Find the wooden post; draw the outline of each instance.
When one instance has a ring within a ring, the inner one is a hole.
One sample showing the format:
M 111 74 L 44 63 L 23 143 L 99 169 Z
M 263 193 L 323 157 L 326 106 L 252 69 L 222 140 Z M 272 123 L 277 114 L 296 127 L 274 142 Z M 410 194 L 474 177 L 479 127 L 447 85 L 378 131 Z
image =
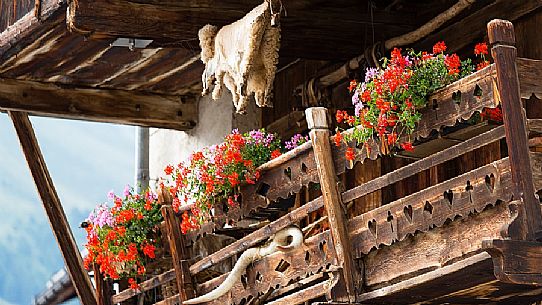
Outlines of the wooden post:
M 496 65 L 498 90 L 501 102 L 513 184 L 513 196 L 515 200 L 521 199 L 523 203 L 519 208 L 519 226 L 514 238 L 534 240 L 536 235 L 541 231 L 542 219 L 540 204 L 535 196 L 528 144 L 525 120 L 520 95 L 520 90 L 516 64 L 517 52 L 515 46 L 515 37 L 513 25 L 509 21 L 499 20 L 493 20 L 488 25 L 488 32 L 489 40 L 492 46 L 491 52 Z
M 331 233 L 337 255 L 339 265 L 342 269 L 342 278 L 332 291 L 335 301 L 355 302 L 356 298 L 356 287 L 359 283 L 360 278 L 358 268 L 354 262 L 352 255 L 352 250 L 346 225 L 347 225 L 346 209 L 343 205 L 337 182 L 337 177 L 334 165 L 330 143 L 330 132 L 327 117 L 328 113 L 326 108 L 320 107 L 315 107 L 306 109 L 306 116 L 310 132 L 310 136 L 313 146 L 315 159 L 320 180 L 322 194 L 326 211 L 328 216 Z
M 176 217 L 175 213 L 170 205 L 164 205 L 161 209 L 162 214 L 165 221 L 166 227 L 174 269 L 175 269 L 176 279 L 179 292 L 180 304 L 182 305 L 183 301 L 193 298 L 195 294 L 189 270 L 189 265 L 187 259 L 187 255 L 184 243 L 184 237 L 181 235 L 179 219 Z
M 19 141 L 47 215 L 54 234 L 65 262 L 70 277 L 82 304 L 85 305 L 97 305 L 96 295 L 88 274 L 83 265 L 82 259 L 55 188 L 49 173 L 38 143 L 31 123 L 26 113 L 16 112 L 9 112 L 18 137 Z
M 96 286 L 97 304 L 100 305 L 113 305 L 112 300 L 112 290 L 113 288 L 111 279 L 104 279 L 100 272 L 98 263 L 93 265 L 95 288 Z

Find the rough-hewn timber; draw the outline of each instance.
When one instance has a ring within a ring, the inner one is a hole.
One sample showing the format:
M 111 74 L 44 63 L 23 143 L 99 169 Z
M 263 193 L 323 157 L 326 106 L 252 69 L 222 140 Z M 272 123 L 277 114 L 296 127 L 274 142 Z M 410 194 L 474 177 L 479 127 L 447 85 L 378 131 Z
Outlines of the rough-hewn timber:
M 49 173 L 38 143 L 31 123 L 26 113 L 16 112 L 8 112 L 13 122 L 21 147 L 26 159 L 36 187 L 44 207 L 52 229 L 63 257 L 69 274 L 80 300 L 83 305 L 97 305 L 97 298 L 89 276 L 83 265 L 82 259 L 57 193 Z
M 185 130 L 190 129 L 195 126 L 197 118 L 197 104 L 193 102 L 183 103 L 177 96 L 168 96 L 120 90 L 87 88 L 81 87 L 68 87 L 53 84 L 0 78 L 0 110 L 7 111 L 24 111 L 36 115 L 114 123 Z

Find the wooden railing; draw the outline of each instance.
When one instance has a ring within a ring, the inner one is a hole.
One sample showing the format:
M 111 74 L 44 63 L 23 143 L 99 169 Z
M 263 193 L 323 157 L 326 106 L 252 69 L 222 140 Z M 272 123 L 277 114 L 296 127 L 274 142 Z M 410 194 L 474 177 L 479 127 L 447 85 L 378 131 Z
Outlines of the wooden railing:
M 270 304 L 296 304 L 328 294 L 336 301 L 354 302 L 367 297 L 358 289 L 374 290 L 430 269 L 438 268 L 483 250 L 482 239 L 535 240 L 542 226 L 540 205 L 533 192 L 542 188 L 542 154 L 528 152 L 526 132 L 542 133 L 542 120 L 524 120 L 520 99 L 542 94 L 542 61 L 514 58 L 513 53 L 497 57 L 510 51 L 513 40 L 509 37 L 510 25 L 496 22 L 490 32 L 495 63 L 433 94 L 414 136 L 420 140 L 445 126 L 452 126 L 486 107 L 501 105 L 504 113 L 504 125 L 473 133 L 469 138 L 370 181 L 341 192 L 337 184 L 337 176 L 346 172 L 353 165 L 345 160 L 344 147 L 336 148 L 327 128 L 325 109 L 308 109 L 307 117 L 311 133 L 311 141 L 261 167 L 262 176 L 258 184 L 243 186 L 240 207 L 216 212 L 216 220 L 183 237 L 178 230 L 178 221 L 167 203 L 163 209 L 174 268 L 141 283 L 139 292 L 128 288 L 104 303 L 118 303 L 175 279 L 180 293 L 156 304 L 173 304 L 210 291 L 223 281 L 225 274 L 203 283 L 194 283 L 193 279 L 201 272 L 265 241 L 278 231 L 291 225 L 297 225 L 309 214 L 325 208 L 329 230 L 307 238 L 303 247 L 287 254 L 277 253 L 254 263 L 243 279 L 236 284 L 230 293 L 208 304 L 247 304 L 256 301 L 274 300 Z M 499 159 L 350 219 L 346 219 L 345 204 L 424 171 L 496 142 L 506 138 L 509 157 Z M 218 229 L 233 220 L 240 220 L 275 201 L 297 193 L 310 183 L 320 183 L 323 195 L 298 207 L 218 251 L 192 263 L 184 250 L 205 234 Z M 378 158 L 379 148 L 375 146 L 370 152 L 358 150 L 356 162 Z M 440 250 L 450 252 L 442 259 L 442 252 L 435 254 L 427 247 L 432 237 Z M 306 234 L 316 224 L 308 222 L 303 229 Z M 439 232 L 437 237 L 417 233 L 430 231 Z M 447 244 L 448 240 L 465 240 L 455 243 L 456 250 Z M 499 278 L 505 281 L 505 267 Z M 402 261 L 401 267 L 389 265 Z M 408 241 L 408 236 L 419 236 Z

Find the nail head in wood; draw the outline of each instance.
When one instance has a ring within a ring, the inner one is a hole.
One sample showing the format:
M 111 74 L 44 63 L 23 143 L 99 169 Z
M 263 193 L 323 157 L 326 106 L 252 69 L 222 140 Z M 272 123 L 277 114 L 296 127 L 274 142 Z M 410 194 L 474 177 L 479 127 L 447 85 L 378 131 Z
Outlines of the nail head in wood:
M 326 108 L 322 107 L 313 107 L 305 110 L 306 118 L 309 130 L 310 129 L 327 129 L 329 128 L 328 119 L 328 111 Z

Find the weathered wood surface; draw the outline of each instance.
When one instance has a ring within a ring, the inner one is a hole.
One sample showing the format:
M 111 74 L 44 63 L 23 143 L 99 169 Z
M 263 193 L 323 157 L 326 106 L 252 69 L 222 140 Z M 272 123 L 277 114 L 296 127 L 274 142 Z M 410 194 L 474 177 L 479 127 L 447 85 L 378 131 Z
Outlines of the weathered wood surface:
M 124 47 L 110 47 L 111 40 L 94 41 L 78 34 L 70 33 L 66 27 L 66 5 L 56 0 L 42 0 L 39 19 L 30 12 L 15 24 L 0 34 L 0 77 L 58 83 L 73 86 L 83 86 L 99 88 L 110 88 L 151 92 L 169 95 L 195 96 L 201 93 L 201 75 L 203 67 L 197 50 L 182 48 L 169 48 L 161 49 L 155 48 L 130 50 Z
M 506 283 L 542 286 L 542 242 L 537 242 L 510 240 L 485 240 L 483 244 L 484 249 L 493 257 L 494 269 L 495 274 L 499 280 Z
M 82 259 L 57 193 L 42 154 L 31 123 L 26 113 L 16 112 L 8 112 L 11 118 L 17 134 L 21 147 L 26 159 L 35 184 L 48 218 L 50 224 L 58 244 L 69 274 L 80 300 L 83 305 L 97 305 L 97 300 L 95 290 L 83 265 Z
M 211 1 L 183 2 L 166 0 L 146 2 L 119 0 L 78 0 L 71 3 L 67 22 L 71 30 L 96 38 L 127 37 L 153 39 L 155 45 L 168 46 L 197 47 L 197 31 L 206 24 L 222 26 L 240 19 L 253 8 L 262 3 L 260 0 L 226 1 Z M 358 36 L 364 32 L 365 25 L 375 27 L 374 36 L 375 41 L 405 33 L 430 17 L 425 15 L 413 18 L 414 11 L 409 10 L 401 12 L 378 10 L 368 11 L 365 5 L 350 1 L 341 1 L 337 3 L 330 3 L 319 1 L 297 1 L 284 4 L 288 14 L 282 16 L 281 25 L 283 34 L 281 52 L 285 56 L 292 58 L 348 59 L 359 54 L 359 50 L 363 48 L 363 40 Z M 277 0 L 275 9 L 279 9 Z M 162 20 L 169 20 L 166 25 Z M 339 44 L 342 48 L 336 48 Z
M 274 234 L 290 225 L 299 221 L 311 213 L 323 207 L 324 206 L 323 199 L 319 197 L 282 217 L 275 221 L 257 230 L 251 234 L 235 242 L 212 254 L 204 258 L 190 266 L 190 272 L 194 275 L 234 255 L 239 254 L 249 248 L 254 246 L 270 237 Z
M 139 289 L 135 290 L 136 289 L 127 289 L 120 292 L 112 297 L 112 303 L 115 304 L 120 303 L 129 299 L 134 296 L 138 295 L 143 292 L 147 291 L 164 284 L 175 279 L 176 279 L 176 275 L 175 270 L 171 269 L 171 270 L 165 272 L 159 275 L 153 277 L 139 284 Z
M 268 303 L 266 305 L 294 305 L 301 304 L 328 293 L 329 290 L 336 285 L 339 278 L 336 274 L 334 279 L 330 279 L 324 282 L 319 283 L 301 290 L 294 293 Z
M 519 80 L 521 98 L 525 99 L 529 99 L 534 93 L 538 98 L 542 98 L 542 85 L 540 81 L 540 75 L 542 75 L 542 60 L 538 60 L 523 58 L 517 58 L 516 63 Z
M 367 253 L 372 249 L 391 244 L 404 239 L 418 231 L 424 232 L 434 227 L 440 227 L 449 220 L 453 220 L 458 216 L 465 217 L 471 213 L 483 211 L 488 206 L 500 200 L 508 202 L 512 185 L 508 159 L 502 159 L 452 179 L 420 191 L 357 217 L 349 221 L 349 229 L 355 254 L 358 258 Z
M 520 84 L 516 64 L 517 52 L 515 46 L 515 35 L 512 23 L 502 20 L 493 20 L 487 25 L 489 39 L 492 46 L 491 53 L 494 60 L 497 73 L 498 94 L 501 100 L 503 119 L 510 162 L 513 186 L 512 193 L 514 198 L 523 200 L 523 204 L 519 206 L 519 218 L 513 238 L 534 240 L 539 231 L 542 231 L 542 215 L 539 201 L 535 196 L 535 191 L 533 185 L 533 179 L 530 164 L 529 149 L 527 143 L 526 123 L 520 95 Z
M 496 205 L 481 212 L 468 215 L 450 222 L 443 226 L 422 231 L 395 243 L 372 251 L 362 257 L 365 268 L 366 283 L 370 290 L 380 289 L 388 285 L 396 283 L 431 270 L 436 270 L 466 257 L 483 251 L 482 239 L 498 239 L 506 237 L 506 228 L 514 220 L 517 215 L 511 213 L 507 203 L 496 204 Z
M 35 2 L 34 0 L 0 0 L 0 32 L 4 31 L 7 27 L 13 24 L 18 20 L 28 13 L 34 8 Z M 38 0 L 37 3 L 41 3 Z
M 212 302 L 206 303 L 209 305 L 244 304 L 256 296 L 263 294 L 270 290 L 271 288 L 284 287 L 290 283 L 317 273 L 335 270 L 337 269 L 337 262 L 332 240 L 328 230 L 305 241 L 302 247 L 287 253 L 276 253 L 255 262 L 252 267 L 248 268 L 246 274 L 235 285 L 229 293 Z M 228 274 L 226 274 L 198 286 L 198 294 L 201 295 L 210 291 L 220 284 Z M 285 261 L 288 267 L 283 271 L 277 271 L 279 265 L 283 265 Z
M 498 18 L 514 21 L 534 11 L 542 6 L 541 2 L 537 0 L 523 0 L 519 1 L 501 0 L 497 0 L 487 4 L 468 16 L 461 16 L 456 20 L 443 28 L 426 37 L 421 41 L 413 45 L 414 49 L 430 51 L 432 46 L 437 42 L 444 39 L 450 52 L 456 52 L 466 47 L 470 44 L 486 34 L 485 29 L 487 23 L 493 19 Z
M 362 294 L 363 304 L 425 304 L 432 304 L 436 305 L 447 304 L 533 304 L 542 298 L 542 288 L 524 285 L 507 284 L 496 280 L 493 270 L 493 264 L 490 256 L 486 253 L 480 253 L 442 267 L 396 283 Z
M 184 237 L 181 233 L 180 228 L 180 222 L 173 209 L 170 205 L 161 206 L 161 211 L 166 225 L 167 237 L 169 241 L 171 257 L 172 257 L 178 291 L 179 291 L 179 298 L 180 304 L 189 299 L 193 298 L 195 294 L 191 277 L 188 271 L 188 255 L 186 247 L 184 243 Z
M 20 18 L 13 24 L 11 26 L 0 32 L 0 63 L 12 56 L 22 49 L 26 45 L 35 40 L 55 26 L 61 23 L 63 19 L 61 12 L 62 8 L 66 9 L 64 5 L 58 1 L 54 0 L 40 0 L 40 8 L 39 16 L 32 12 L 30 12 Z M 46 19 L 50 20 L 46 25 L 40 21 Z
M 269 132 L 276 133 L 283 139 L 289 139 L 296 134 L 304 132 L 307 128 L 307 123 L 305 119 L 305 115 L 303 111 L 293 111 L 288 114 L 284 116 L 270 124 L 265 128 Z
M 333 294 L 335 299 L 342 301 L 355 302 L 357 293 L 355 288 L 361 285 L 361 276 L 353 259 L 351 250 L 352 248 L 346 225 L 347 221 L 346 208 L 343 203 L 340 192 L 338 188 L 338 181 L 331 149 L 330 138 L 331 133 L 329 129 L 328 116 L 328 112 L 326 108 L 320 107 L 306 109 L 306 117 L 310 131 L 310 135 L 317 167 L 325 210 L 328 217 L 329 226 L 337 256 L 338 263 L 342 277 L 336 290 Z M 343 285 L 346 291 L 340 291 Z
M 96 293 L 97 301 L 97 305 L 113 305 L 112 299 L 111 299 L 113 291 L 113 283 L 111 279 L 104 279 L 100 271 L 98 263 L 93 265 L 94 278 Z
M 74 88 L 46 83 L 0 78 L 0 110 L 7 111 L 25 111 L 35 115 L 61 117 L 59 118 L 81 119 L 93 121 L 175 129 L 182 130 L 188 130 L 195 126 L 197 119 L 197 104 L 193 102 L 182 103 L 178 97 L 119 90 L 84 88 Z
M 453 159 L 463 154 L 484 146 L 500 139 L 504 137 L 504 127 L 498 127 L 494 129 L 477 136 L 423 159 L 400 168 L 392 172 L 355 187 L 343 193 L 343 201 L 347 202 L 355 199 L 370 193 L 416 174 L 420 172 Z

